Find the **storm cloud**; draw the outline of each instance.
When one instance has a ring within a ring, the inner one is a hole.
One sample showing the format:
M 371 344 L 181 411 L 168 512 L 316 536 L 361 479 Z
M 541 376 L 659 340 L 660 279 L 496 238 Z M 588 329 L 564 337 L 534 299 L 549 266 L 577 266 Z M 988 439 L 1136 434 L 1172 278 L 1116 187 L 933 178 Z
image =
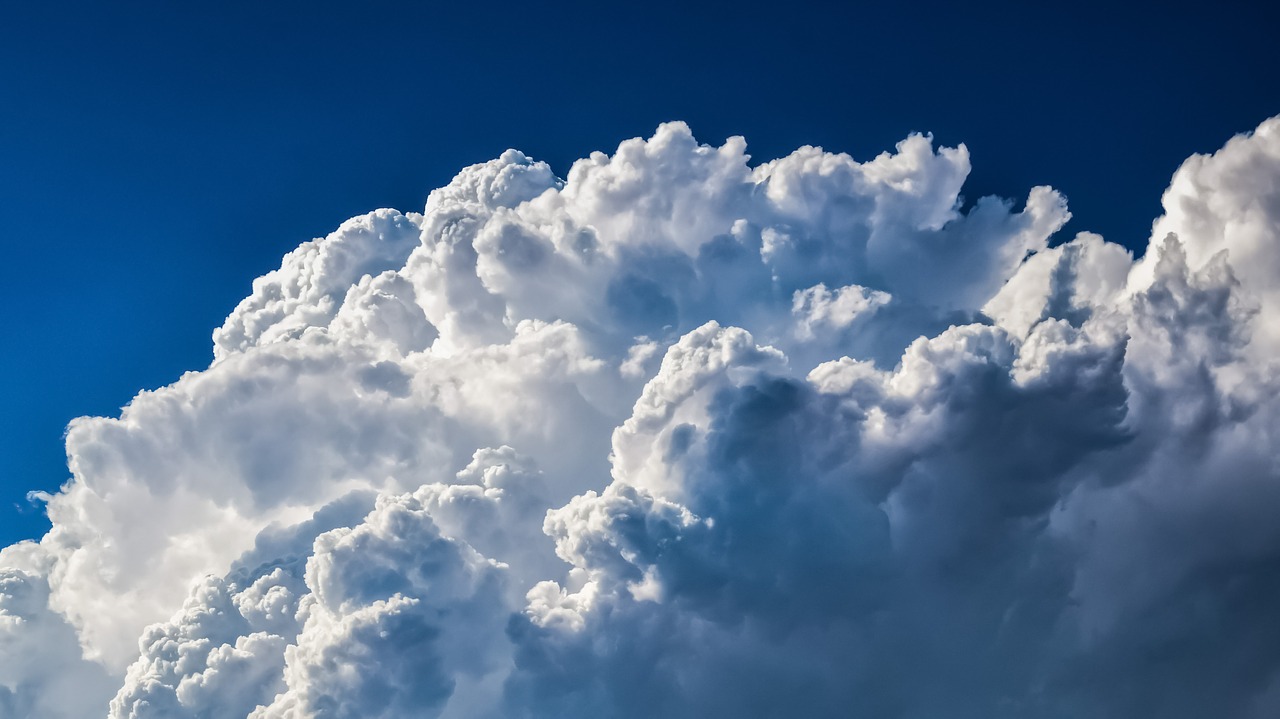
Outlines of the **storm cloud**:
M 0 552 L 0 717 L 62 719 L 514 717 L 1241 717 L 1280 716 L 1280 301 L 1280 117 L 1188 161 L 1173 176 L 1145 251 L 1138 256 L 1094 234 L 1056 235 L 1070 217 L 1064 196 L 1043 186 L 1018 199 L 961 199 L 970 154 L 915 134 L 868 162 L 806 146 L 783 158 L 753 165 L 741 137 L 703 146 L 681 122 L 575 162 L 564 177 L 516 150 L 463 170 L 416 214 L 378 209 L 290 252 L 214 332 L 211 366 L 133 400 L 117 418 L 77 418 L 65 438 L 72 480 L 45 500 L 53 530 Z

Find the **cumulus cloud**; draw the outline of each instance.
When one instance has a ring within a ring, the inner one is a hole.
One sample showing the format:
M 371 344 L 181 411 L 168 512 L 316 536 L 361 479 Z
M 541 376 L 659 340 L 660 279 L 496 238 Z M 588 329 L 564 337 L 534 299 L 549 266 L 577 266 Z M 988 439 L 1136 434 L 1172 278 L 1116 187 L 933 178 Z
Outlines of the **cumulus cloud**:
M 53 530 L 0 552 L 0 717 L 51 719 L 670 716 L 1073 717 L 1270 717 L 1280 710 L 1280 528 L 1280 371 L 1274 315 L 1280 304 L 1280 118 L 1178 169 L 1140 258 L 1094 234 L 1054 237 L 1070 216 L 1062 195 L 1034 187 L 1023 201 L 960 199 L 970 155 L 915 134 L 866 163 L 811 147 L 753 166 L 741 138 L 704 146 L 679 122 L 574 163 L 564 178 L 517 150 L 463 172 L 429 196 L 422 214 L 377 210 L 289 253 L 215 331 L 212 365 L 134 399 L 117 418 L 78 418 L 66 434 L 72 481 L 46 499 Z

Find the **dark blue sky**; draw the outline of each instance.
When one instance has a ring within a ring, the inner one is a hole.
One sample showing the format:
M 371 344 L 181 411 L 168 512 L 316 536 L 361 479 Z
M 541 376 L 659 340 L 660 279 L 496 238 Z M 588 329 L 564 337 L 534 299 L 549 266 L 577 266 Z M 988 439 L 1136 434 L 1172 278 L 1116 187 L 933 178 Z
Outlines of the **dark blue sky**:
M 77 414 L 113 414 L 140 389 L 165 385 L 211 359 L 210 335 L 258 275 L 277 266 L 282 253 L 353 215 L 384 206 L 420 210 L 426 194 L 460 168 L 517 146 L 563 172 L 572 159 L 650 131 L 662 120 L 685 119 L 705 143 L 745 134 L 756 158 L 766 160 L 809 142 L 867 159 L 913 131 L 932 131 L 941 143 L 967 142 L 975 161 L 967 196 L 994 193 L 1020 198 L 1033 184 L 1051 184 L 1068 194 L 1075 218 L 1066 232 L 1090 229 L 1134 248 L 1144 241 L 1168 176 L 1188 153 L 1211 150 L 1280 109 L 1280 68 L 1275 47 L 1276 12 L 1268 2 L 1202 4 L 1196 8 L 1119 9 L 1100 4 L 976 4 L 927 2 L 868 5 L 708 3 L 413 4 L 376 2 L 68 3 L 9 4 L 0 14 L 0 243 L 3 249 L 0 445 L 0 544 L 41 533 L 46 523 L 23 498 L 27 489 L 53 489 L 67 477 L 61 443 L 62 427 Z

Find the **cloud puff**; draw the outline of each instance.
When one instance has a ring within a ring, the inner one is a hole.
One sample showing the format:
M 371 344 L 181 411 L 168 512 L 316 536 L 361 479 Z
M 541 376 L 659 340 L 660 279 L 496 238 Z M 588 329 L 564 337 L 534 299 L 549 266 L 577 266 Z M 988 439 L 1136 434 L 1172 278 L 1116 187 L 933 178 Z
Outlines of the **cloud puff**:
M 1021 204 L 988 197 L 961 209 L 969 153 L 914 135 L 868 163 L 809 147 L 753 167 L 740 137 L 706 147 L 679 122 L 574 163 L 564 180 L 518 151 L 467 169 L 429 197 L 422 215 L 377 210 L 289 253 L 215 333 L 211 367 L 134 399 L 118 418 L 79 418 L 66 435 L 72 482 L 46 500 L 54 528 L 44 538 L 0 551 L 0 717 L 542 717 L 546 716 L 1269 717 L 1280 709 L 1280 530 L 1278 334 L 1265 318 L 1280 307 L 1280 118 L 1179 169 L 1141 259 L 1093 234 L 1050 242 L 1069 216 L 1061 195 L 1035 187 Z

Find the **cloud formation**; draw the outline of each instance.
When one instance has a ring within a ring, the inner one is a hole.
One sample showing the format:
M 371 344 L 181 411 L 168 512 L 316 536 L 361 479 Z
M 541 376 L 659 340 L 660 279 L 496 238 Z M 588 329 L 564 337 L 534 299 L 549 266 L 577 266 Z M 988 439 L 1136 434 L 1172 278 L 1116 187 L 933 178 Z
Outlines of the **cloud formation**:
M 1280 328 L 1266 319 L 1280 313 L 1280 117 L 1177 170 L 1141 259 L 1093 234 L 1050 240 L 1070 216 L 1062 195 L 1038 186 L 1022 201 L 960 199 L 970 156 L 915 134 L 867 163 L 811 147 L 752 167 L 741 138 L 706 147 L 680 122 L 575 162 L 564 179 L 516 150 L 464 170 L 417 214 L 379 209 L 287 254 L 215 332 L 211 367 L 135 398 L 118 418 L 78 418 L 66 434 L 72 481 L 46 499 L 53 530 L 0 552 L 0 717 L 49 719 L 531 717 L 1273 717 L 1280 707 L 1280 421 Z

